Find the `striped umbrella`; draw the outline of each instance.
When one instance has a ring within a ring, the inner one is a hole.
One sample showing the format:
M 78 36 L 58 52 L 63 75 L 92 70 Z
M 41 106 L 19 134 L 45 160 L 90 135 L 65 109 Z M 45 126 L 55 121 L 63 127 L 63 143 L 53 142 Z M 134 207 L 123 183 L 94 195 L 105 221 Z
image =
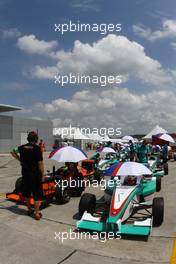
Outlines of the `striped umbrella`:
M 174 143 L 175 143 L 175 141 L 169 134 L 165 133 L 161 134 L 154 135 L 154 137 L 158 138 L 167 142 Z
M 102 151 L 100 152 L 105 153 L 116 153 L 116 152 L 113 148 L 109 147 L 104 147 Z
M 117 163 L 111 166 L 105 173 L 105 175 L 110 176 L 110 175 L 113 176 L 138 176 L 147 175 L 151 175 L 152 173 L 146 166 L 140 163 L 136 162 L 125 162 L 123 163 Z
M 61 162 L 75 162 L 75 163 L 88 158 L 85 152 L 81 149 L 75 147 L 69 146 L 65 146 L 67 147 L 62 147 L 57 149 L 50 153 L 49 158 L 56 161 Z

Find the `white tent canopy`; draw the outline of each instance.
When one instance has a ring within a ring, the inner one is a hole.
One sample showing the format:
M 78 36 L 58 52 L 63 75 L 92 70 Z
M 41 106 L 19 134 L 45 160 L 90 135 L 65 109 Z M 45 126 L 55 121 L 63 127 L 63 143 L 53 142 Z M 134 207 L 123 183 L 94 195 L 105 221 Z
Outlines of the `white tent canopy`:
M 116 138 L 116 139 L 113 138 L 109 140 L 113 143 L 122 143 L 124 141 L 120 138 Z
M 53 134 L 56 135 L 61 135 L 62 138 L 65 138 L 77 140 L 89 140 L 91 139 L 87 136 L 86 136 L 82 133 L 81 132 L 79 128 L 72 128 L 72 130 L 69 128 L 54 128 L 53 130 Z
M 84 132 L 83 134 L 80 128 L 72 127 L 65 127 L 61 128 L 54 128 L 53 131 L 53 135 L 61 135 L 62 138 L 73 139 L 85 140 L 92 141 L 100 142 L 107 141 L 111 141 L 111 140 L 107 135 L 103 137 L 102 138 L 99 134 L 93 133 L 87 133 L 85 136 Z
M 145 137 L 142 138 L 145 139 L 152 139 L 152 136 L 155 135 L 163 133 L 167 133 L 167 131 L 158 125 L 156 125 L 152 131 L 148 133 Z
M 108 135 L 106 135 L 102 137 L 102 141 L 106 142 L 111 141 L 111 140 Z
M 100 135 L 92 133 L 90 134 L 88 134 L 89 139 L 94 141 L 101 142 L 103 141 L 103 139 Z
M 82 132 L 78 129 L 79 130 L 76 130 L 73 136 L 73 139 L 85 140 L 89 140 L 89 137 L 88 137 L 81 133 Z
M 131 140 L 133 142 L 134 142 L 134 138 L 131 136 L 125 136 L 121 139 L 124 141 L 129 142 Z

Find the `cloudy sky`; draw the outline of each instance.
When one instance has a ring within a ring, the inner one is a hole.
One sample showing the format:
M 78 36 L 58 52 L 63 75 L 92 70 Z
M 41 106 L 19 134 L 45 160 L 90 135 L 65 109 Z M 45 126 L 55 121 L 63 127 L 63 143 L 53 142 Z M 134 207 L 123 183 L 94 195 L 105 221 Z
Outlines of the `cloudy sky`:
M 0 91 L 1 95 L 0 103 L 20 106 L 24 109 L 18 115 L 27 117 L 53 119 L 55 128 L 68 125 L 94 128 L 107 127 L 122 128 L 123 134 L 144 133 L 149 131 L 154 125 L 158 124 L 170 131 L 176 131 L 176 18 L 175 14 L 176 6 L 176 0 L 156 0 L 152 1 L 144 0 L 67 0 L 32 0 L 28 1 L 20 0 L 0 0 Z M 121 84 L 112 83 L 105 86 L 99 84 L 68 84 L 63 86 L 55 81 L 55 76 L 69 75 L 71 73 L 75 75 L 98 76 L 121 76 Z M 85 32 L 66 32 L 62 35 L 59 29 L 64 23 L 69 25 L 70 21 L 77 26 L 81 24 L 89 24 L 92 29 L 92 25 L 97 26 L 99 30 L 92 30 Z M 121 24 L 121 31 L 117 30 L 117 24 Z M 105 26 L 110 25 L 110 30 L 105 30 Z

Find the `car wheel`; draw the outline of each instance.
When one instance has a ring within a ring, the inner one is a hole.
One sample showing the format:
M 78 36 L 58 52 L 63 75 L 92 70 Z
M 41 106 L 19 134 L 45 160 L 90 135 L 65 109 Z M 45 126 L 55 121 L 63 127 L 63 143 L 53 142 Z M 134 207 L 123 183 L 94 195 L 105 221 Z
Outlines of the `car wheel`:
M 56 188 L 55 193 L 55 198 L 57 203 L 60 204 L 64 204 L 68 202 L 69 202 L 71 197 L 69 188 L 65 188 L 63 191 L 61 188 Z
M 168 163 L 164 163 L 163 167 L 164 165 L 164 175 L 168 175 Z
M 21 177 L 17 179 L 15 184 L 15 188 L 14 192 L 17 193 L 21 193 L 22 191 L 22 177 Z
M 161 225 L 163 223 L 164 215 L 164 199 L 161 197 L 156 197 L 158 198 L 154 198 L 153 201 L 152 209 L 153 221 L 153 226 L 157 227 Z
M 91 214 L 93 214 L 95 212 L 96 204 L 96 196 L 92 194 L 86 193 L 84 194 L 83 194 L 80 200 L 79 205 L 79 209 L 78 207 L 79 213 L 79 214 L 81 217 L 84 213 L 86 211 Z
M 161 189 L 161 177 L 156 177 L 156 192 L 159 192 Z

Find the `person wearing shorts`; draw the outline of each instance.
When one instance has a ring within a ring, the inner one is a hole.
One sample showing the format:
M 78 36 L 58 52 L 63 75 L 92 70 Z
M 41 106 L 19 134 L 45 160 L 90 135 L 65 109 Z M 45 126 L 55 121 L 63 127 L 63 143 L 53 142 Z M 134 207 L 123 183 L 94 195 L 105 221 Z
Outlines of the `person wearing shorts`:
M 22 168 L 22 194 L 25 198 L 28 209 L 28 213 L 30 216 L 33 212 L 31 208 L 30 201 L 31 195 L 34 199 L 34 216 L 36 220 L 41 220 L 39 219 L 43 216 L 42 215 L 39 210 L 40 205 L 40 201 L 41 201 L 43 197 L 42 184 L 42 180 L 44 173 L 44 168 L 42 152 L 40 148 L 37 144 L 38 140 L 38 136 L 37 133 L 33 131 L 29 133 L 27 138 L 28 142 L 27 144 L 19 146 L 18 148 L 14 149 L 11 153 L 13 157 L 20 161 Z

